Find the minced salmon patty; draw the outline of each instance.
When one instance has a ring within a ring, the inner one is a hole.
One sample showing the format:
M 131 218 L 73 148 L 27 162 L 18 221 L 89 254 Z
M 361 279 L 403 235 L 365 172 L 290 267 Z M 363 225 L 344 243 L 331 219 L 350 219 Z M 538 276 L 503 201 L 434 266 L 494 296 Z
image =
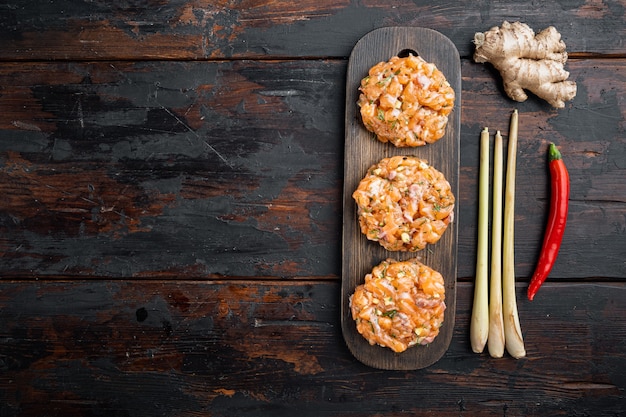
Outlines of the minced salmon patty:
M 396 156 L 385 158 L 370 168 L 352 195 L 357 205 L 357 212 L 361 231 L 369 240 L 376 241 L 386 249 L 392 251 L 407 251 L 412 252 L 424 249 L 427 244 L 433 244 L 437 242 L 453 219 L 455 199 L 449 183 L 441 172 L 429 165 L 425 160 L 409 156 Z
M 358 104 L 364 125 L 369 131 L 374 132 L 380 142 L 390 142 L 399 147 L 411 147 L 420 146 L 437 141 L 444 135 L 449 115 L 454 105 L 455 93 L 442 72 L 434 65 L 417 56 L 410 55 L 406 58 L 392 57 L 388 62 L 381 62 L 372 67 L 366 77 L 362 79 L 359 90 L 361 91 Z
M 416 260 L 398 261 L 387 259 L 375 267 L 365 278 L 365 283 L 357 286 L 350 298 L 350 309 L 358 331 L 371 345 L 377 344 L 391 349 L 395 352 L 402 352 L 411 346 L 419 344 L 424 345 L 431 343 L 438 334 L 444 319 L 445 303 L 445 291 L 444 280 L 441 274 Z

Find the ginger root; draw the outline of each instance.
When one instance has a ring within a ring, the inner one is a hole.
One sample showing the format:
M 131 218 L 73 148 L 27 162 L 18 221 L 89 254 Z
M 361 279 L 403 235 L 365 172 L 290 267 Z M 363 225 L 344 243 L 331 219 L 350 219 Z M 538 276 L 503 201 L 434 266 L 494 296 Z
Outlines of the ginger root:
M 575 82 L 567 80 L 570 73 L 564 70 L 564 65 L 567 59 L 566 46 L 557 30 L 551 26 L 545 29 L 536 35 L 530 27 L 520 22 L 510 23 L 506 21 L 499 27 L 494 27 L 483 33 L 479 32 L 475 34 L 474 41 L 476 47 L 473 60 L 478 63 L 489 62 L 499 71 L 502 77 L 506 94 L 513 100 L 521 102 L 527 100 L 526 90 L 545 100 L 554 107 L 561 108 L 565 107 L 565 102 L 574 98 L 577 90 Z

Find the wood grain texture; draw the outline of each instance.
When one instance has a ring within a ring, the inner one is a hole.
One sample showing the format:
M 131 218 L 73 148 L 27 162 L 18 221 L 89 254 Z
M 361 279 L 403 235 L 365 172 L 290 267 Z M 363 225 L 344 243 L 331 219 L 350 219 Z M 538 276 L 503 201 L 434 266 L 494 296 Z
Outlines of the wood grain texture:
M 624 1 L 555 0 L 542 2 L 386 0 L 342 1 L 151 0 L 122 2 L 49 0 L 8 1 L 0 3 L 0 416 L 247 416 L 531 416 L 617 416 L 626 413 L 625 349 L 626 209 L 626 66 Z M 417 371 L 378 370 L 358 362 L 347 348 L 340 328 L 345 90 L 348 57 L 357 40 L 375 28 L 396 26 L 430 27 L 449 37 L 460 52 L 462 81 L 456 320 L 449 348 L 437 363 Z M 506 131 L 513 107 L 520 111 L 516 232 L 516 263 L 520 317 L 529 357 L 518 361 L 506 357 L 500 360 L 471 353 L 468 336 L 475 260 L 478 139 L 482 126 Z M 566 68 L 578 85 L 578 96 L 559 112 L 534 97 L 519 105 L 504 97 L 499 76 L 491 66 L 471 62 L 473 34 L 505 21 L 521 19 L 537 30 L 552 24 L 562 33 L 570 56 Z M 567 162 L 572 182 L 568 226 L 556 266 L 534 302 L 522 297 L 539 252 L 548 201 L 546 147 L 555 140 Z
M 374 29 L 387 26 L 429 27 L 437 30 L 453 40 L 462 57 L 469 56 L 473 50 L 472 40 L 476 31 L 485 31 L 507 20 L 522 20 L 538 31 L 550 25 L 556 25 L 568 46 L 569 52 L 583 56 L 602 54 L 614 55 L 626 53 L 624 19 L 625 4 L 623 0 L 602 1 L 565 0 L 536 3 L 510 0 L 498 3 L 448 0 L 435 3 L 424 0 L 397 0 L 392 3 L 386 0 L 349 1 L 311 0 L 297 2 L 278 0 L 259 2 L 244 0 L 227 1 L 183 0 L 132 2 L 83 2 L 79 4 L 69 0 L 32 0 L 27 3 L 14 0 L 0 4 L 0 60 L 60 60 L 148 60 L 297 57 L 347 57 L 355 43 L 364 35 Z
M 361 232 L 352 194 L 368 169 L 383 158 L 398 155 L 412 155 L 426 160 L 447 178 L 455 198 L 458 194 L 461 85 L 460 59 L 454 44 L 439 32 L 423 28 L 382 28 L 369 33 L 356 44 L 350 57 L 347 74 L 346 89 L 343 213 L 342 273 L 342 327 L 345 340 L 356 358 L 366 364 L 382 369 L 419 369 L 430 365 L 441 357 L 449 345 L 454 325 L 456 297 L 457 241 L 458 228 L 455 222 L 451 222 L 446 231 L 438 242 L 417 253 L 388 252 L 377 243 L 368 241 Z M 407 50 L 412 50 L 425 60 L 434 64 L 442 71 L 455 92 L 455 106 L 449 117 L 445 135 L 435 143 L 415 148 L 397 148 L 392 145 L 379 142 L 364 127 L 356 104 L 361 79 L 367 75 L 369 68 Z M 363 282 L 363 277 L 384 259 L 405 260 L 416 257 L 425 264 L 441 273 L 444 278 L 446 293 L 446 309 L 444 323 L 437 338 L 428 347 L 418 346 L 397 355 L 389 349 L 371 345 L 357 332 L 348 301 L 356 286 Z M 458 218 L 458 206 L 457 202 L 453 218 Z
M 0 106 L 2 136 L 0 142 L 1 225 L 2 273 L 18 277 L 36 274 L 63 276 L 214 276 L 338 276 L 340 257 L 341 148 L 335 136 L 342 130 L 343 102 L 332 98 L 344 83 L 341 65 L 320 61 L 268 63 L 126 63 L 1 65 L 0 85 L 4 85 Z
M 0 399 L 0 413 L 4 416 L 172 415 L 249 416 L 284 416 L 293 415 L 314 416 L 429 415 L 434 411 L 443 416 L 561 415 L 566 410 L 583 415 L 610 417 L 623 413 L 626 352 L 617 341 L 626 338 L 626 287 L 622 284 L 547 285 L 533 302 L 521 301 L 518 306 L 529 357 L 518 361 L 507 356 L 498 360 L 471 353 L 467 333 L 473 286 L 461 282 L 458 289 L 457 322 L 450 348 L 436 364 L 418 371 L 381 371 L 356 362 L 343 342 L 340 329 L 340 282 L 218 281 L 211 283 L 160 281 L 131 282 L 79 281 L 73 282 L 0 282 Z M 518 287 L 520 299 L 525 288 Z
M 165 278 L 282 277 L 316 276 L 337 279 L 341 273 L 341 233 L 346 61 L 291 61 L 100 63 L 0 63 L 0 193 L 0 272 L 3 277 Z M 532 96 L 526 103 L 513 103 L 501 93 L 498 76 L 487 67 L 464 60 L 461 122 L 458 235 L 458 279 L 473 278 L 475 259 L 478 145 L 481 126 L 507 131 L 511 109 L 520 109 L 516 234 L 516 268 L 521 281 L 530 276 L 538 255 L 549 194 L 546 152 L 548 141 L 555 141 L 563 153 L 572 180 L 569 223 L 551 279 L 626 278 L 624 252 L 626 188 L 626 103 L 626 60 L 571 60 L 567 66 L 580 91 L 569 107 L 557 112 Z

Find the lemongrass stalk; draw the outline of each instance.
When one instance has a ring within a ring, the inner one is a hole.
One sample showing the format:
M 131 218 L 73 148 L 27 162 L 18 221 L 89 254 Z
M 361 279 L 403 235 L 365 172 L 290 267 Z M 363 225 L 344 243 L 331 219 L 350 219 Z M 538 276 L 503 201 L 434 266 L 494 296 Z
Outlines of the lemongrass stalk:
M 472 314 L 470 326 L 470 339 L 473 352 L 480 353 L 483 351 L 487 341 L 489 328 L 488 293 L 488 203 L 489 196 L 488 194 L 489 188 L 489 134 L 488 129 L 486 126 L 481 133 L 479 170 L 478 231 L 477 258 L 474 297 Z
M 502 203 L 503 165 L 503 152 L 502 137 L 499 130 L 496 133 L 494 141 L 494 147 L 492 191 L 492 239 L 489 296 L 489 323 L 488 348 L 490 356 L 497 358 L 503 357 L 505 346 L 505 337 L 503 325 L 502 300 Z
M 505 191 L 505 203 L 504 207 L 503 232 L 503 314 L 506 350 L 513 358 L 520 358 L 526 355 L 517 309 L 515 289 L 514 250 L 514 225 L 515 191 L 516 162 L 518 127 L 518 113 L 516 109 L 512 115 L 510 124 Z

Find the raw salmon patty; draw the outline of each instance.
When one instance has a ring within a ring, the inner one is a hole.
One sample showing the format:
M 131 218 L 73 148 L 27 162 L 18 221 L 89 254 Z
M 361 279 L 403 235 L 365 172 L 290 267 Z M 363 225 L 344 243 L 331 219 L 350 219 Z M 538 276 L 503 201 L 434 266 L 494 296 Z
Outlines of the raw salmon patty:
M 358 285 L 350 299 L 350 309 L 359 333 L 371 344 L 390 348 L 395 352 L 402 352 L 414 345 L 425 345 L 431 343 L 438 334 L 444 319 L 445 303 L 445 291 L 444 280 L 441 274 L 415 259 L 407 261 L 398 261 L 387 259 L 375 267 L 365 278 L 364 284 Z
M 370 168 L 352 195 L 357 205 L 357 212 L 361 231 L 369 240 L 376 241 L 386 249 L 392 251 L 408 251 L 412 252 L 424 249 L 427 244 L 433 244 L 437 242 L 453 219 L 455 199 L 449 183 L 441 172 L 429 165 L 425 160 L 409 156 L 396 156 L 385 158 Z

